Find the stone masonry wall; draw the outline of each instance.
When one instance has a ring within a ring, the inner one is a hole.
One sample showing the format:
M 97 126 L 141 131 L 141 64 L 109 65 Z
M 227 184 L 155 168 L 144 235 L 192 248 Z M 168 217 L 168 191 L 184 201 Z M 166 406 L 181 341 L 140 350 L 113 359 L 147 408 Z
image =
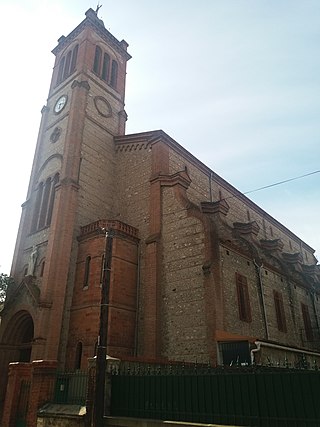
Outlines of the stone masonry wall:
M 203 227 L 199 220 L 188 216 L 187 210 L 180 205 L 176 198 L 172 187 L 164 187 L 162 191 L 162 205 L 163 213 L 162 234 L 163 265 L 161 282 L 163 355 L 174 360 L 195 361 L 195 354 L 198 361 L 208 362 L 207 336 L 204 299 L 204 288 L 202 267 L 204 258 L 204 240 Z
M 137 331 L 137 352 L 143 354 L 142 342 L 143 342 L 144 331 L 143 327 L 145 294 L 149 291 L 145 285 L 146 281 L 145 272 L 145 262 L 146 250 L 145 239 L 149 236 L 150 208 L 150 190 L 151 164 L 151 154 L 149 148 L 139 146 L 135 148 L 118 149 L 116 157 L 117 161 L 117 167 L 115 173 L 116 188 L 115 191 L 117 195 L 114 201 L 114 212 L 116 218 L 133 226 L 138 228 L 140 241 L 139 246 L 139 256 L 138 263 L 139 275 L 137 284 L 137 288 L 139 303 L 138 310 L 139 314 L 138 318 L 139 325 Z
M 211 176 L 210 170 L 203 167 L 195 167 L 194 163 L 188 159 L 181 157 L 180 153 L 170 149 L 170 172 L 173 173 L 183 170 L 186 166 L 192 182 L 188 191 L 189 199 L 198 204 L 203 201 L 210 201 L 210 197 L 214 201 L 225 198 L 230 207 L 226 220 L 231 227 L 234 222 L 247 222 L 256 221 L 260 228 L 258 239 L 281 239 L 284 244 L 283 252 L 301 252 L 301 253 L 306 264 L 314 264 L 315 260 L 310 248 L 306 246 L 295 236 L 289 232 L 285 232 L 282 227 L 278 226 L 276 222 L 254 204 L 244 197 L 243 200 L 232 192 L 227 182 L 224 186 L 223 180 L 219 180 L 213 172 Z M 247 204 L 244 200 L 248 200 Z

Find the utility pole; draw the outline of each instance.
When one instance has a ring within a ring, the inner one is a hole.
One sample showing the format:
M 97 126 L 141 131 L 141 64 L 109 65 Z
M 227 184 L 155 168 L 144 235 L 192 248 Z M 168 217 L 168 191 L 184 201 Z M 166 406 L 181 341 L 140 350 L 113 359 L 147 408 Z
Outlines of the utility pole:
M 96 381 L 94 405 L 94 427 L 102 427 L 104 423 L 105 385 L 107 347 L 108 343 L 108 325 L 109 303 L 110 278 L 111 274 L 112 244 L 115 230 L 112 229 L 103 229 L 105 232 L 105 253 L 101 291 L 100 320 L 96 365 Z

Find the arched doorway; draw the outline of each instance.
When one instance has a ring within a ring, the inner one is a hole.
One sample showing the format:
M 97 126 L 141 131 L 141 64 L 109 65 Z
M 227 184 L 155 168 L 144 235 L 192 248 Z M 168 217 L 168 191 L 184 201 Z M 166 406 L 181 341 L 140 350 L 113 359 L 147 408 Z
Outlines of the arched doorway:
M 32 343 L 34 336 L 34 325 L 33 320 L 31 316 L 28 312 L 23 310 L 15 314 L 10 321 L 3 336 L 2 343 L 6 345 L 11 354 L 10 355 L 10 362 L 29 362 L 31 357 Z
M 30 314 L 23 309 L 8 320 L 7 325 L 0 342 L 0 414 L 1 412 L 1 408 L 4 402 L 7 380 L 8 368 L 9 362 L 29 362 L 31 358 L 32 343 L 34 336 L 34 323 Z

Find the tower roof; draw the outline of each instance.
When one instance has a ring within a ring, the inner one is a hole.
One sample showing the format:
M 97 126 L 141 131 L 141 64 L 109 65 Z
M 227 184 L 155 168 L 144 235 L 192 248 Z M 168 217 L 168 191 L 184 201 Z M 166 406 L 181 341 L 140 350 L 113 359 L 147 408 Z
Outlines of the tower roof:
M 97 13 L 91 8 L 85 13 L 86 17 L 68 36 L 61 36 L 58 40 L 58 44 L 52 51 L 53 54 L 56 55 L 68 44 L 74 39 L 87 27 L 92 28 L 98 35 L 112 46 L 126 61 L 130 59 L 131 55 L 127 51 L 128 44 L 125 40 L 119 41 L 106 29 L 102 20 L 98 18 Z

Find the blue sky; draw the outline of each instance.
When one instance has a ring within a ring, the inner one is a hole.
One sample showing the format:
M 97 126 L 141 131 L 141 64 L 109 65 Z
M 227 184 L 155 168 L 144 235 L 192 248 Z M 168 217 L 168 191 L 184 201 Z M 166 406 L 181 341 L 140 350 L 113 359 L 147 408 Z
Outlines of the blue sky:
M 244 192 L 320 169 L 320 0 L 200 0 L 193 2 L 186 0 L 123 0 L 119 2 L 103 2 L 99 14 L 108 29 L 120 40 L 124 38 L 129 44 L 129 51 L 133 57 L 128 64 L 126 108 L 128 114 L 127 133 L 158 129 L 162 129 L 235 187 Z M 9 272 L 21 210 L 20 206 L 25 199 L 40 119 L 40 110 L 46 102 L 54 59 L 51 51 L 62 34 L 67 35 L 84 17 L 85 10 L 97 4 L 82 0 L 75 2 L 35 0 L 3 0 L 1 5 L 3 21 L 0 31 L 2 43 L 2 66 L 0 72 L 3 102 L 0 107 L 2 122 L 0 189 L 2 204 L 0 220 L 0 272 Z M 320 234 L 318 230 L 318 219 L 320 211 L 320 173 L 296 181 L 250 194 L 250 198 L 315 249 L 320 253 Z

